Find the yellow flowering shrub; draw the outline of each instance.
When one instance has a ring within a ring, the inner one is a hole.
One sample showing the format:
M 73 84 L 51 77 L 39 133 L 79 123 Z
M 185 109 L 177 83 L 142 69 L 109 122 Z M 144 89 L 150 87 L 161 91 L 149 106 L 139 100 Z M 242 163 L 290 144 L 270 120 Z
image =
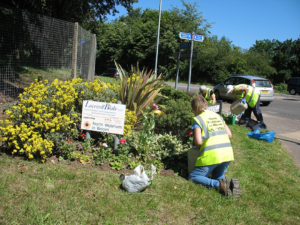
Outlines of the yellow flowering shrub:
M 81 116 L 82 104 L 82 100 L 87 99 L 91 99 L 97 101 L 116 102 L 118 98 L 118 94 L 119 86 L 99 81 L 99 80 L 84 82 L 79 78 L 66 81 L 62 81 L 55 79 L 50 85 L 47 81 L 40 81 L 36 80 L 27 88 L 25 88 L 23 93 L 19 95 L 19 101 L 14 105 L 9 107 L 5 112 L 7 119 L 0 122 L 0 142 L 4 143 L 8 149 L 13 154 L 26 156 L 29 159 L 38 158 L 44 161 L 48 156 L 52 155 L 54 150 L 61 142 L 78 138 Z M 136 124 L 136 118 L 133 112 L 127 110 L 126 115 L 125 132 L 131 133 L 131 128 Z M 58 136 L 61 141 L 56 141 Z
M 136 124 L 138 119 L 134 111 L 126 109 L 125 118 L 124 131 L 124 135 L 130 135 L 132 133 L 132 129 Z

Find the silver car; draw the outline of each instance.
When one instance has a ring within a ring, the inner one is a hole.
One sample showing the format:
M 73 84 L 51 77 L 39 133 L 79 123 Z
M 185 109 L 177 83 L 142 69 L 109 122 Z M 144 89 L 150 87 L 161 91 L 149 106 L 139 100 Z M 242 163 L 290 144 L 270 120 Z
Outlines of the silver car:
M 227 85 L 232 85 L 245 84 L 250 85 L 254 87 L 260 91 L 261 95 L 260 100 L 262 104 L 266 106 L 270 104 L 274 99 L 274 92 L 272 83 L 268 79 L 250 75 L 232 75 L 232 76 L 221 83 L 216 85 L 214 88 L 214 92 L 216 96 L 217 99 L 221 99 L 234 100 L 235 98 L 233 94 L 227 94 Z

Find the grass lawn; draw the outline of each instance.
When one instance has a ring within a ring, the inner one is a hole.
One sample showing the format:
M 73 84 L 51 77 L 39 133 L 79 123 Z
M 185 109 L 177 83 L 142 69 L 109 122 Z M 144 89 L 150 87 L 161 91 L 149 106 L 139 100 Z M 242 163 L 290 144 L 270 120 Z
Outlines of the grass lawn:
M 240 199 L 227 198 L 214 191 L 195 184 L 177 175 L 173 176 L 166 176 L 156 175 L 153 184 L 143 192 L 130 194 L 120 189 L 119 174 L 96 169 L 90 169 L 61 164 L 54 164 L 49 161 L 44 164 L 33 161 L 26 161 L 18 157 L 12 157 L 2 153 L 0 157 L 0 224 L 300 224 L 300 171 L 293 163 L 290 156 L 282 147 L 277 139 L 272 144 L 246 137 L 247 128 L 237 126 L 231 126 L 234 137 L 232 141 L 235 153 L 235 161 L 231 163 L 227 174 L 228 178 L 235 177 L 240 179 L 243 193 Z

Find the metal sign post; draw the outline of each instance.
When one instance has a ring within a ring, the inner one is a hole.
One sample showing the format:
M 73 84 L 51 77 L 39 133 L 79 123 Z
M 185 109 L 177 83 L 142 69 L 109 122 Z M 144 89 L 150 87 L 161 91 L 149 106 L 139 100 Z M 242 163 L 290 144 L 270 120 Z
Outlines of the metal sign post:
M 178 82 L 179 72 L 179 66 L 180 60 L 181 50 L 179 49 L 178 57 L 177 62 L 177 66 L 176 77 L 175 88 L 177 91 L 178 86 Z
M 193 49 L 193 42 L 196 41 L 203 42 L 204 38 L 204 36 L 193 33 L 195 32 L 189 33 L 180 32 L 179 35 L 180 38 L 182 39 L 191 40 L 191 49 L 190 58 L 189 73 L 188 82 L 187 91 L 189 94 L 190 90 L 191 75 L 192 69 L 192 65 Z
M 188 80 L 187 91 L 189 94 L 190 90 L 191 76 L 192 68 L 192 64 L 193 50 L 194 34 L 194 32 L 192 32 L 191 37 L 191 47 L 190 58 L 189 73 Z
M 179 69 L 179 66 L 181 54 L 181 49 L 186 49 L 191 47 L 191 44 L 188 42 L 183 42 L 179 44 L 179 50 L 177 59 L 177 63 L 176 78 L 175 87 L 176 91 L 178 87 Z

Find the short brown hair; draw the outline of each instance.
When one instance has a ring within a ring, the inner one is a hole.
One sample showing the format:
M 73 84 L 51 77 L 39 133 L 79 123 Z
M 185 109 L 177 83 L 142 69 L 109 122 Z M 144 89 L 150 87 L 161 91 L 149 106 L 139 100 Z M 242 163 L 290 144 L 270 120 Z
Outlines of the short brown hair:
M 196 114 L 199 114 L 208 108 L 208 103 L 206 99 L 202 96 L 200 95 L 196 95 L 192 100 L 191 104 L 193 112 Z

